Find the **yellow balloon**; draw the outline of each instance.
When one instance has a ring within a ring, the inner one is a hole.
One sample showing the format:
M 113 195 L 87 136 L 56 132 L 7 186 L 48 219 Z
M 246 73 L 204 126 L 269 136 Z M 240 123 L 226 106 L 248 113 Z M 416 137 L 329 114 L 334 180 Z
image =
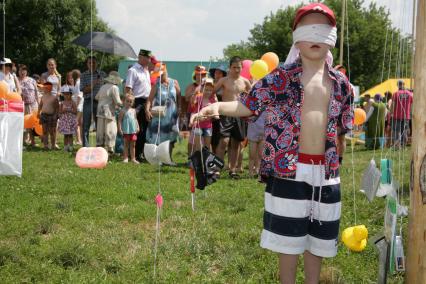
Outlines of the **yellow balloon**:
M 261 60 L 257 60 L 255 61 L 254 61 L 250 68 L 250 73 L 254 79 L 258 80 L 262 78 L 268 74 L 269 73 L 269 69 L 268 65 L 265 61 Z

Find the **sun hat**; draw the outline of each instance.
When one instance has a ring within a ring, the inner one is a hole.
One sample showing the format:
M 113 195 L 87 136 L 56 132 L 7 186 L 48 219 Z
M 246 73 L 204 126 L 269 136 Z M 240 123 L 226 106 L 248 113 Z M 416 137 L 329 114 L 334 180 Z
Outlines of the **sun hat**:
M 0 60 L 0 65 L 12 64 L 12 62 L 10 58 L 5 58 L 5 57 Z
M 303 17 L 309 14 L 314 13 L 319 13 L 323 14 L 328 17 L 332 26 L 335 27 L 336 25 L 336 19 L 333 11 L 327 6 L 321 3 L 312 3 L 310 4 L 302 7 L 297 10 L 293 25 L 293 30 L 295 30 L 297 25 L 301 20 Z
M 48 92 L 52 92 L 51 91 L 53 87 L 52 83 L 50 82 L 43 82 L 45 83 L 41 83 L 37 84 L 37 87 L 44 91 Z
M 208 77 L 209 78 L 205 78 L 203 81 L 203 85 L 205 86 L 209 84 L 213 86 L 214 86 L 214 80 L 212 78 Z
M 198 66 L 195 66 L 192 78 L 193 78 L 194 83 L 195 81 L 195 75 L 199 74 L 204 75 L 205 75 L 209 72 L 207 72 L 205 66 L 200 65 L 196 65 Z
M 121 84 L 123 80 L 121 79 L 120 74 L 116 71 L 111 71 L 108 76 L 109 77 L 104 78 L 104 81 L 112 84 L 117 85 Z
M 219 67 L 211 68 L 209 71 L 210 76 L 213 78 L 214 78 L 214 74 L 216 70 L 218 70 L 222 71 L 224 76 L 227 76 L 227 67 L 226 69 L 225 65 L 221 64 L 222 65 L 217 66 Z
M 73 89 L 72 87 L 68 85 L 64 85 L 63 87 L 62 85 L 60 92 L 63 93 L 73 93 Z

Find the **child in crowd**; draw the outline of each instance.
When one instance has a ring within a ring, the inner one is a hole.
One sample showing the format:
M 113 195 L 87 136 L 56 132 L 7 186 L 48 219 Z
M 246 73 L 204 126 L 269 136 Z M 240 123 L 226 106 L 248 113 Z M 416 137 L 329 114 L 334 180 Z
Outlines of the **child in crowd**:
M 200 150 L 204 146 L 208 148 L 211 152 L 212 125 L 211 118 L 204 121 L 198 122 L 194 125 L 191 125 L 192 129 L 191 133 L 190 140 L 194 145 L 194 151 Z M 214 81 L 210 78 L 206 78 L 201 86 L 201 92 L 192 97 L 192 100 L 190 108 L 191 113 L 197 113 L 203 108 L 213 103 L 217 102 L 217 98 L 213 91 L 214 91 Z
M 39 107 L 38 112 L 38 117 L 42 125 L 43 131 L 43 142 L 45 150 L 54 149 L 60 149 L 56 144 L 56 132 L 59 104 L 58 98 L 52 92 L 52 85 L 49 81 L 40 86 L 43 94 L 41 98 Z M 49 147 L 49 137 L 50 135 L 51 147 Z
M 336 21 L 333 11 L 323 3 L 312 3 L 297 9 L 293 27 L 293 45 L 285 63 L 281 65 L 255 84 L 250 93 L 241 95 L 238 100 L 230 102 L 219 102 L 202 109 L 200 113 L 192 117 L 200 119 L 220 115 L 257 118 L 265 111 L 265 141 L 260 170 L 261 179 L 266 183 L 263 229 L 260 243 L 262 247 L 278 253 L 281 283 L 296 283 L 296 275 L 299 256 L 303 255 L 304 261 L 305 283 L 318 283 L 321 269 L 322 257 L 335 257 L 337 249 L 341 207 L 339 167 L 345 148 L 345 133 L 352 129 L 353 109 L 352 111 L 353 91 L 346 77 L 332 68 L 332 55 L 330 51 L 335 45 L 337 37 Z
M 247 137 L 249 142 L 249 173 L 250 177 L 258 178 L 258 176 L 262 154 L 264 143 L 264 125 L 265 121 L 264 117 L 265 115 L 263 112 L 255 122 L 249 122 L 248 125 Z
M 79 69 L 75 69 L 70 72 L 74 82 L 72 100 L 76 103 L 77 107 L 77 121 L 76 140 L 76 144 L 81 145 L 82 143 L 81 135 L 82 117 L 83 105 L 84 101 L 83 96 L 83 92 L 80 91 L 80 77 L 81 75 Z
M 77 107 L 76 103 L 72 99 L 72 95 L 73 91 L 72 87 L 68 85 L 64 85 L 61 89 L 61 93 L 65 100 L 60 103 L 59 115 L 60 114 L 58 125 L 59 132 L 64 135 L 64 151 L 69 152 L 73 151 L 73 135 L 75 134 L 77 127 L 77 117 L 76 119 L 77 111 Z
M 130 156 L 132 163 L 139 164 L 135 157 L 135 143 L 137 139 L 137 134 L 140 130 L 136 115 L 136 112 L 134 108 L 132 108 L 134 101 L 134 96 L 130 94 L 126 94 L 124 102 L 124 107 L 121 111 L 119 115 L 118 122 L 118 132 L 122 135 L 124 139 L 123 160 L 124 163 L 128 163 L 128 154 L 130 149 Z

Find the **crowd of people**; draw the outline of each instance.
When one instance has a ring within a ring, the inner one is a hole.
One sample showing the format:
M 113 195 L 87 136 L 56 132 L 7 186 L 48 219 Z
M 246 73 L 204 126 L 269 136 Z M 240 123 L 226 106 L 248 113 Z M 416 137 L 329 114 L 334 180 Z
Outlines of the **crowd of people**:
M 364 126 L 365 134 L 365 147 L 368 149 L 376 149 L 382 147 L 392 147 L 399 148 L 404 147 L 409 143 L 412 130 L 412 115 L 413 95 L 412 91 L 405 88 L 405 84 L 403 80 L 398 80 L 398 91 L 393 94 L 389 91 L 382 94 L 375 94 L 373 98 L 369 93 L 363 97 L 363 102 L 362 107 L 366 113 L 366 121 Z
M 250 92 L 253 82 L 241 76 L 242 60 L 238 57 L 232 57 L 228 68 L 222 65 L 208 70 L 202 65 L 195 66 L 193 74 L 193 82 L 182 91 L 178 81 L 168 76 L 166 64 L 160 63 L 150 51 L 141 49 L 136 63 L 129 67 L 124 83 L 118 72 L 112 70 L 108 75 L 98 68 L 96 57 L 91 56 L 86 59 L 87 70 L 82 73 L 76 69 L 67 72 L 64 81 L 57 70 L 57 63 L 52 57 L 46 61 L 47 71 L 41 75 L 33 74 L 30 78 L 28 67 L 23 64 L 15 65 L 8 57 L 0 61 L 2 68 L 0 79 L 7 82 L 9 90 L 21 94 L 25 107 L 25 114 L 37 113 L 43 128 L 41 139 L 45 150 L 59 149 L 57 142 L 57 131 L 64 136 L 64 151 L 73 151 L 74 143 L 86 147 L 90 145 L 90 129 L 96 129 L 96 145 L 104 147 L 110 153 L 122 153 L 123 162 L 139 163 L 144 160 L 144 143 L 157 144 L 170 140 L 170 155 L 181 132 L 189 131 L 188 148 L 188 157 L 195 151 L 205 146 L 223 160 L 228 155 L 229 176 L 238 179 L 243 171 L 242 159 L 244 148 L 249 147 L 249 176 L 257 177 L 263 148 L 265 119 L 263 114 L 254 122 L 226 116 L 214 117 L 190 126 L 190 115 L 198 112 L 203 108 L 218 101 L 237 101 L 241 93 Z M 372 99 L 368 93 L 363 98 L 362 107 L 368 115 L 364 126 L 366 148 L 370 149 L 393 145 L 399 147 L 407 144 L 411 126 L 412 91 L 405 89 L 404 81 L 398 81 L 398 91 L 394 94 L 387 92 L 383 96 L 377 93 Z M 35 130 L 27 129 L 24 134 L 24 142 L 35 147 Z M 345 73 L 343 66 L 336 66 L 338 70 Z
M 4 80 L 9 86 L 9 91 L 21 94 L 25 107 L 25 115 L 36 114 L 43 129 L 40 139 L 45 150 L 58 150 L 57 132 L 64 136 L 63 151 L 72 152 L 76 144 L 85 147 L 94 145 L 89 133 L 96 130 L 96 146 L 104 147 L 110 154 L 122 152 L 123 162 L 133 162 L 137 164 L 144 160 L 144 143 L 157 144 L 170 140 L 170 157 L 180 134 L 189 132 L 188 157 L 195 151 L 205 147 L 223 159 L 228 155 L 229 176 L 238 180 L 243 169 L 242 160 L 243 150 L 249 145 L 250 154 L 249 173 L 251 177 L 257 177 L 263 146 L 263 117 L 253 124 L 242 119 L 224 116 L 216 117 L 193 125 L 189 124 L 191 114 L 217 101 L 236 101 L 241 93 L 250 91 L 253 82 L 241 77 L 242 59 L 234 56 L 230 62 L 229 68 L 223 65 L 208 70 L 202 65 L 195 66 L 192 78 L 193 82 L 182 91 L 179 82 L 169 76 L 166 64 L 159 62 L 149 50 L 140 49 L 137 63 L 130 65 L 124 82 L 117 71 L 111 71 L 108 75 L 99 68 L 96 57 L 90 55 L 85 61 L 87 69 L 83 72 L 77 69 L 67 72 L 64 79 L 58 71 L 56 59 L 51 58 L 46 61 L 46 73 L 29 75 L 29 68 L 23 64 L 15 64 L 8 58 L 3 58 L 0 62 L 1 67 L 0 80 Z M 24 142 L 28 147 L 37 147 L 35 138 L 38 134 L 32 129 L 25 129 Z

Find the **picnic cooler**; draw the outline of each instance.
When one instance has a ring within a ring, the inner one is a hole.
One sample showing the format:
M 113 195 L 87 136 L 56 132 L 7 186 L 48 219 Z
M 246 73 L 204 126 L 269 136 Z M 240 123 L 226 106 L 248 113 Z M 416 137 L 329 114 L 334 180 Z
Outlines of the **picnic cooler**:
M 24 106 L 23 102 L 8 101 L 0 99 L 0 175 L 14 175 L 21 176 L 22 172 L 22 161 L 23 139 L 24 115 Z

